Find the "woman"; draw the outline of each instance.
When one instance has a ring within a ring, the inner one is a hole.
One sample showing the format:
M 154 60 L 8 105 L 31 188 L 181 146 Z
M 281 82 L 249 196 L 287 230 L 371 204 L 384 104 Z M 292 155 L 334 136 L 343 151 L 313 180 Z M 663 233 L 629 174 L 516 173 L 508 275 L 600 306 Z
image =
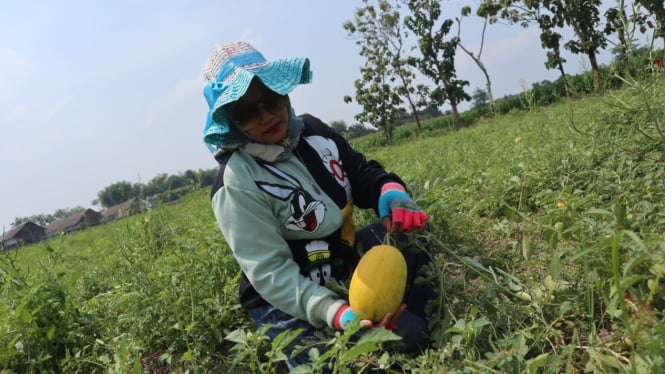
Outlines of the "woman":
M 345 300 L 325 285 L 332 279 L 347 281 L 359 259 L 359 251 L 380 243 L 386 234 L 425 229 L 428 218 L 407 194 L 404 184 L 397 175 L 386 172 L 377 161 L 369 161 L 319 119 L 309 115 L 296 116 L 287 95 L 299 84 L 309 83 L 312 76 L 307 58 L 288 58 L 269 62 L 246 41 L 215 45 L 204 75 L 204 94 L 210 108 L 204 132 L 204 140 L 221 166 L 212 191 L 212 206 L 218 223 L 242 271 L 240 283 L 240 302 L 257 325 L 271 324 L 268 335 L 272 338 L 287 329 L 304 329 L 287 353 L 313 336 L 314 331 L 326 328 L 341 329 L 356 316 Z M 405 303 L 394 315 L 388 314 L 377 326 L 362 320 L 364 328 L 397 326 L 395 332 L 403 336 L 404 349 L 413 351 L 426 344 L 428 335 L 424 304 L 435 296 L 431 288 L 414 286 L 413 281 L 420 267 L 429 261 L 429 255 L 423 251 L 403 251 L 407 260 L 408 276 Z M 384 224 L 372 224 L 356 232 L 353 222 L 353 207 L 376 210 Z M 289 368 L 308 362 L 305 352 L 288 360 Z

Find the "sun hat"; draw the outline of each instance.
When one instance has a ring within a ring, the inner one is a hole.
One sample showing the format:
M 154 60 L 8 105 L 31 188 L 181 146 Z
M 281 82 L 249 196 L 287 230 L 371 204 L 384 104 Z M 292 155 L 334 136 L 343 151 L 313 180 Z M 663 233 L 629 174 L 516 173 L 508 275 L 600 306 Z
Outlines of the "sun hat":
M 243 41 L 215 44 L 203 75 L 205 81 L 203 90 L 209 109 L 204 130 L 204 141 L 212 152 L 216 149 L 225 145 L 226 139 L 232 129 L 232 124 L 225 106 L 235 102 L 244 95 L 253 79 L 257 78 L 266 86 L 273 91 L 283 95 L 289 94 L 297 85 L 311 82 L 312 76 L 309 59 L 302 57 L 294 57 L 279 59 L 270 62 L 257 50 L 248 43 Z

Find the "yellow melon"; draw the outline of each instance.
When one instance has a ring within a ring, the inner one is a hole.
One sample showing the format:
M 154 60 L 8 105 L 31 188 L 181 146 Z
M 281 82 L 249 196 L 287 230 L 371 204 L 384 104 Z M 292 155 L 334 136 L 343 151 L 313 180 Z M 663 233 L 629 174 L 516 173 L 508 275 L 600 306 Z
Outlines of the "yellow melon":
M 374 322 L 380 322 L 387 313 L 395 313 L 401 304 L 405 290 L 407 273 L 406 262 L 400 250 L 392 246 L 386 245 L 378 245 L 373 247 L 362 256 L 352 276 L 349 287 L 349 303 L 352 310 L 363 318 L 372 320 Z

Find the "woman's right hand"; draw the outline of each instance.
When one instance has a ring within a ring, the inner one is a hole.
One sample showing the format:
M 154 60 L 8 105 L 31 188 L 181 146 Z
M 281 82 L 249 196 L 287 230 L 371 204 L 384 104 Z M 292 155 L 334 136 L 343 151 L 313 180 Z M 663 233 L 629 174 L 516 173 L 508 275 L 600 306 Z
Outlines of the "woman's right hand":
M 395 313 L 387 313 L 381 321 L 377 323 L 373 323 L 370 319 L 364 319 L 360 320 L 361 329 L 380 328 L 382 327 L 389 330 L 393 330 L 397 325 L 402 314 L 408 305 L 404 304 L 401 304 Z M 333 320 L 333 327 L 339 330 L 343 330 L 350 321 L 354 320 L 357 316 L 353 311 L 348 304 L 344 304 L 337 311 Z
M 347 324 L 355 319 L 356 319 L 357 315 L 353 311 L 348 304 L 343 304 L 337 311 L 333 320 L 333 327 L 338 330 L 342 330 L 346 328 Z M 359 322 L 362 329 L 371 328 L 372 326 L 372 321 L 367 319 L 363 319 Z

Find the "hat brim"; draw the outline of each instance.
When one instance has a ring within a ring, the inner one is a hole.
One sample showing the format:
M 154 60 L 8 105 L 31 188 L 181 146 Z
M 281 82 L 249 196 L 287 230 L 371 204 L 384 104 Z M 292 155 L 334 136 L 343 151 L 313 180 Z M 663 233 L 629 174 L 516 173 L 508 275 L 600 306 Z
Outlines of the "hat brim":
M 312 73 L 309 66 L 310 62 L 308 58 L 296 57 L 275 60 L 259 67 L 248 69 L 238 69 L 228 84 L 224 84 L 223 90 L 212 106 L 208 114 L 204 131 L 204 140 L 211 150 L 224 145 L 225 136 L 229 133 L 231 124 L 224 106 L 237 101 L 245 94 L 251 82 L 255 78 L 259 79 L 263 84 L 273 91 L 282 95 L 287 95 L 299 84 L 311 83 Z

